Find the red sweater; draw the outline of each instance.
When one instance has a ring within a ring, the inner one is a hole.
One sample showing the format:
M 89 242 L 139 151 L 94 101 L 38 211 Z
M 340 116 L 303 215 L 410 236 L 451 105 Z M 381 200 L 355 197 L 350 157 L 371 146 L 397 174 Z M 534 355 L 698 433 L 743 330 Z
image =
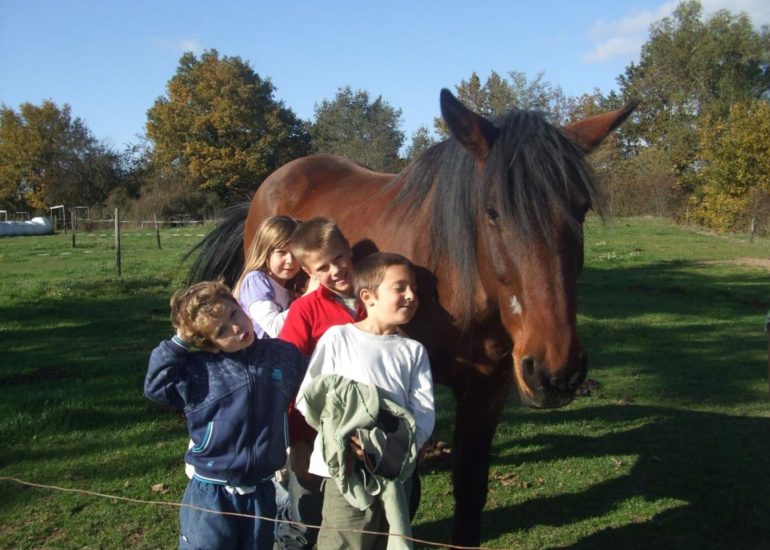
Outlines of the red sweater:
M 329 327 L 346 324 L 360 320 L 366 316 L 364 311 L 359 308 L 355 317 L 340 301 L 334 298 L 334 293 L 322 285 L 317 290 L 294 301 L 291 305 L 283 327 L 278 336 L 280 339 L 295 345 L 308 359 L 314 350 L 318 341 Z M 291 441 L 312 440 L 316 433 L 305 421 L 303 416 L 295 410 L 293 401 L 289 408 L 289 424 Z

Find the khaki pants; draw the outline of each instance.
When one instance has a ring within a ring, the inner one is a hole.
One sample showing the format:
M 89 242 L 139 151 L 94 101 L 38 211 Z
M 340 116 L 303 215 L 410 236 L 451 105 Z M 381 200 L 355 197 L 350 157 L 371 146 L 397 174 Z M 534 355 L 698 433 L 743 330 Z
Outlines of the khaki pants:
M 370 508 L 362 511 L 350 505 L 340 492 L 335 481 L 331 479 L 325 479 L 323 485 L 323 517 L 317 543 L 319 550 L 355 549 L 356 550 L 385 549 L 388 541 L 387 533 L 389 529 L 381 500 L 377 499 Z M 339 531 L 338 529 L 364 530 L 385 533 L 385 535 L 376 535 L 345 531 Z

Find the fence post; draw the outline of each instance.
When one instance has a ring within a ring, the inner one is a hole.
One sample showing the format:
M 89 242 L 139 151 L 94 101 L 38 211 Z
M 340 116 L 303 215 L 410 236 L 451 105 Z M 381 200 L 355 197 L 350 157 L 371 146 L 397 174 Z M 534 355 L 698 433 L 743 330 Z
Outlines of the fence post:
M 162 249 L 158 223 L 156 213 L 153 213 L 154 223 L 156 235 L 158 249 Z
M 120 277 L 122 273 L 121 272 L 121 259 L 120 228 L 119 211 L 116 207 L 114 214 L 115 228 L 115 259 L 117 275 Z
M 75 210 L 71 210 L 71 220 L 72 242 L 72 248 L 76 248 L 76 219 Z

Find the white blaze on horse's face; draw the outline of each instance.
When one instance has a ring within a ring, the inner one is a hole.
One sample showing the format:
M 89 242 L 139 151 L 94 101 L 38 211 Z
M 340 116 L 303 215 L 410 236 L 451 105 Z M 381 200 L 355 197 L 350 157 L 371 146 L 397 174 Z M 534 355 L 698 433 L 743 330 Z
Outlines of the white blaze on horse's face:
M 522 313 L 522 309 L 521 305 L 519 301 L 515 295 L 513 295 L 510 300 L 510 306 L 511 312 L 515 315 L 519 315 Z

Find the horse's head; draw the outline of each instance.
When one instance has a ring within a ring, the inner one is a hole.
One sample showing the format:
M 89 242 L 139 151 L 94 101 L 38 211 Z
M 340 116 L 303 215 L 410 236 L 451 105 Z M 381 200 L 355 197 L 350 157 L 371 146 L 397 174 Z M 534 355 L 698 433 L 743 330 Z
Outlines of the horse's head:
M 479 277 L 486 303 L 498 311 L 503 325 L 513 341 L 513 369 L 520 397 L 525 404 L 536 407 L 557 407 L 569 403 L 586 376 L 587 356 L 576 329 L 577 279 L 583 267 L 582 225 L 586 211 L 599 206 L 599 195 L 584 157 L 630 114 L 635 105 L 584 120 L 561 129 L 551 126 L 540 114 L 523 111 L 514 112 L 495 123 L 467 109 L 445 89 L 441 95 L 442 114 L 453 136 L 470 154 L 475 165 L 474 190 L 469 196 L 468 207 L 475 210 L 475 249 Z

